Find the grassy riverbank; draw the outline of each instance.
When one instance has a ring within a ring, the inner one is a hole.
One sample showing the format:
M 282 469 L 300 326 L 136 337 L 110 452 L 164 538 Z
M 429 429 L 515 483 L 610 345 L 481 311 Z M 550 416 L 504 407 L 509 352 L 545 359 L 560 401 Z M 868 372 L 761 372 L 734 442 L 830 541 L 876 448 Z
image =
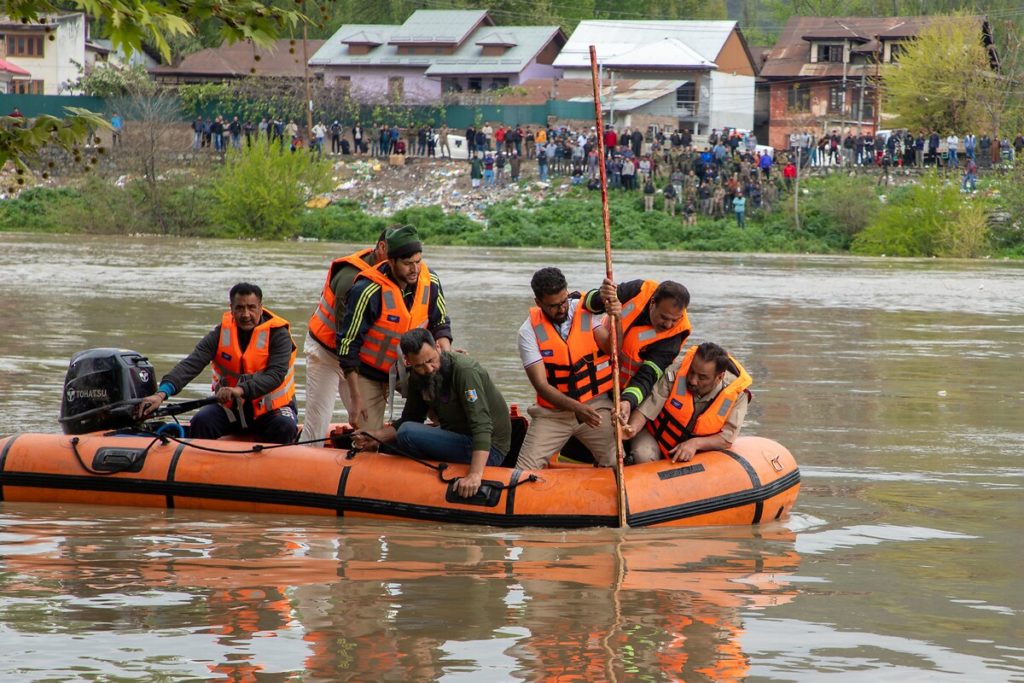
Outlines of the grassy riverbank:
M 266 155 L 253 155 L 201 173 L 192 170 L 166 173 L 156 182 L 88 175 L 59 187 L 36 187 L 0 204 L 0 230 L 66 233 L 138 234 L 265 239 L 314 239 L 362 243 L 371 241 L 386 225 L 397 222 L 416 224 L 431 244 L 481 246 L 602 247 L 600 195 L 557 178 L 549 187 L 525 180 L 518 191 L 503 190 L 499 195 L 472 193 L 461 185 L 465 206 L 446 212 L 437 206 L 412 205 L 386 216 L 377 199 L 381 192 L 411 197 L 438 191 L 434 186 L 416 187 L 405 174 L 407 191 L 396 193 L 394 181 L 402 182 L 401 169 L 388 186 L 387 167 L 364 183 L 362 195 L 338 190 L 337 168 L 327 162 L 311 164 L 301 156 L 287 155 L 268 162 Z M 725 218 L 699 217 L 693 226 L 664 213 L 659 195 L 653 212 L 644 212 L 641 193 L 610 192 L 614 246 L 623 249 L 798 253 L 851 253 L 899 256 L 1024 257 L 1024 235 L 1020 226 L 1024 203 L 1024 174 L 1012 171 L 983 178 L 976 194 L 961 194 L 957 176 L 896 177 L 898 185 L 879 188 L 875 176 L 838 174 L 803 180 L 797 208 L 790 193 L 782 192 L 773 211 L 750 210 L 745 228 L 739 228 L 731 213 Z M 328 193 L 334 202 L 324 208 L 305 208 L 307 197 Z M 455 164 L 453 175 L 465 171 Z

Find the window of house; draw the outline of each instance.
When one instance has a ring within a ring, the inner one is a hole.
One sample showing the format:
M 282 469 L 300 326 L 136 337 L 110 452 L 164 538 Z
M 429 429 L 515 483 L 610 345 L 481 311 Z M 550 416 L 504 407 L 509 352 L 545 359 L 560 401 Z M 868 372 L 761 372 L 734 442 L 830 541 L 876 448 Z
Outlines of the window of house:
M 468 79 L 468 91 L 478 93 L 482 91 L 482 79 L 478 77 L 473 77 Z
M 457 93 L 462 92 L 463 89 L 457 78 L 442 78 L 442 90 L 446 93 Z
M 803 112 L 810 110 L 811 98 L 810 88 L 805 84 L 795 84 L 788 89 L 788 100 L 787 105 L 789 110 Z
M 509 78 L 494 78 L 491 80 L 490 89 L 493 90 L 497 90 L 501 88 L 507 88 L 509 85 Z
M 404 77 L 389 77 L 388 82 L 388 92 L 389 98 L 393 101 L 399 101 L 403 99 L 404 95 Z
M 818 44 L 818 62 L 827 62 L 842 63 L 844 60 L 844 48 L 842 44 Z
M 15 57 L 36 57 L 40 58 L 44 57 L 44 49 L 45 39 L 43 35 L 27 34 L 7 35 L 7 55 Z
M 903 54 L 905 50 L 905 46 L 900 43 L 892 43 L 889 48 L 890 51 L 889 60 L 891 63 L 895 63 L 899 61 L 899 57 Z
M 339 76 L 335 78 L 334 83 L 335 87 L 341 89 L 346 90 L 350 89 L 351 83 L 351 76 Z
M 676 89 L 676 105 L 677 109 L 688 109 L 694 106 L 697 101 L 696 83 L 689 82 Z
M 11 94 L 44 94 L 44 80 L 14 80 L 11 84 Z
M 832 85 L 829 89 L 828 109 L 829 113 L 844 113 L 845 108 L 844 105 L 844 89 L 842 85 Z
M 869 120 L 874 118 L 874 92 L 869 88 L 864 88 L 863 97 L 859 87 L 854 87 L 850 96 L 848 109 L 853 112 L 855 117 L 859 120 Z

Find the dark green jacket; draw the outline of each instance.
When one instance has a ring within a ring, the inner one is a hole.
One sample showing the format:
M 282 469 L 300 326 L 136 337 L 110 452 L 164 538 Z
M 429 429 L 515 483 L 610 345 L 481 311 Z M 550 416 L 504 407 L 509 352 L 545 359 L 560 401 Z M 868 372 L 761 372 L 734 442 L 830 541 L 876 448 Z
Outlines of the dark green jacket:
M 408 395 L 401 417 L 394 425 L 396 429 L 404 422 L 425 422 L 429 412 L 436 416 L 441 428 L 471 437 L 474 451 L 489 450 L 492 446 L 505 455 L 509 452 L 511 437 L 511 427 L 507 403 L 484 368 L 467 354 L 441 352 L 441 369 L 432 378 L 425 378 L 410 372 Z

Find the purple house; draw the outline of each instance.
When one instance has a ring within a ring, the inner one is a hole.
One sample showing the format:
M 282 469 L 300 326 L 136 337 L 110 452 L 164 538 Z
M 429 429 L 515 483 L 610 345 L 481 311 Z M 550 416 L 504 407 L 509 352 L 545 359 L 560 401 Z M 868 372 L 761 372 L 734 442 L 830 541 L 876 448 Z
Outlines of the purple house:
M 562 71 L 552 65 L 568 38 L 558 26 L 496 26 L 486 10 L 417 10 L 401 25 L 344 24 L 310 59 L 310 66 L 323 71 L 325 86 L 348 87 L 356 100 L 416 103 L 435 102 L 445 93 L 480 92 L 512 86 L 531 79 L 560 77 Z

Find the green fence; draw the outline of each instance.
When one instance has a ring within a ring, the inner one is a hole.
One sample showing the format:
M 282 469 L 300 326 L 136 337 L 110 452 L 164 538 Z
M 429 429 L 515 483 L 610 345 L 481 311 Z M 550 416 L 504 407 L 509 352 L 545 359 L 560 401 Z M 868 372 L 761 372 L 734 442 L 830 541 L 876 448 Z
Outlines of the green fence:
M 546 125 L 551 117 L 558 119 L 591 119 L 594 114 L 593 103 L 548 100 L 544 105 L 451 105 L 447 107 L 415 105 L 401 106 L 409 121 L 422 122 L 438 125 L 445 123 L 452 129 L 459 129 L 474 125 L 477 121 L 509 125 Z M 0 100 L 0 112 L 8 113 L 17 107 L 25 117 L 47 115 L 62 116 L 66 107 L 77 107 L 103 114 L 109 113 L 107 102 L 101 98 L 81 96 L 23 95 L 1 95 Z M 224 115 L 230 117 L 236 114 L 227 107 L 220 107 L 215 103 L 207 103 L 201 112 L 205 116 Z M 364 125 L 373 125 L 375 105 L 361 105 L 360 117 Z M 338 112 L 323 111 L 314 113 L 315 118 L 327 120 L 342 119 Z M 191 120 L 193 114 L 182 112 L 182 121 Z M 397 105 L 387 105 L 386 109 L 399 109 Z M 276 112 L 268 111 L 266 115 L 273 116 Z M 345 121 L 347 126 L 352 121 Z
M 96 113 L 106 113 L 106 102 L 102 98 L 82 96 L 48 95 L 22 95 L 6 94 L 0 96 L 0 112 L 8 114 L 15 109 L 19 110 L 23 115 L 30 118 L 42 115 L 50 115 L 60 117 L 64 115 L 66 107 L 74 107 L 86 109 Z

